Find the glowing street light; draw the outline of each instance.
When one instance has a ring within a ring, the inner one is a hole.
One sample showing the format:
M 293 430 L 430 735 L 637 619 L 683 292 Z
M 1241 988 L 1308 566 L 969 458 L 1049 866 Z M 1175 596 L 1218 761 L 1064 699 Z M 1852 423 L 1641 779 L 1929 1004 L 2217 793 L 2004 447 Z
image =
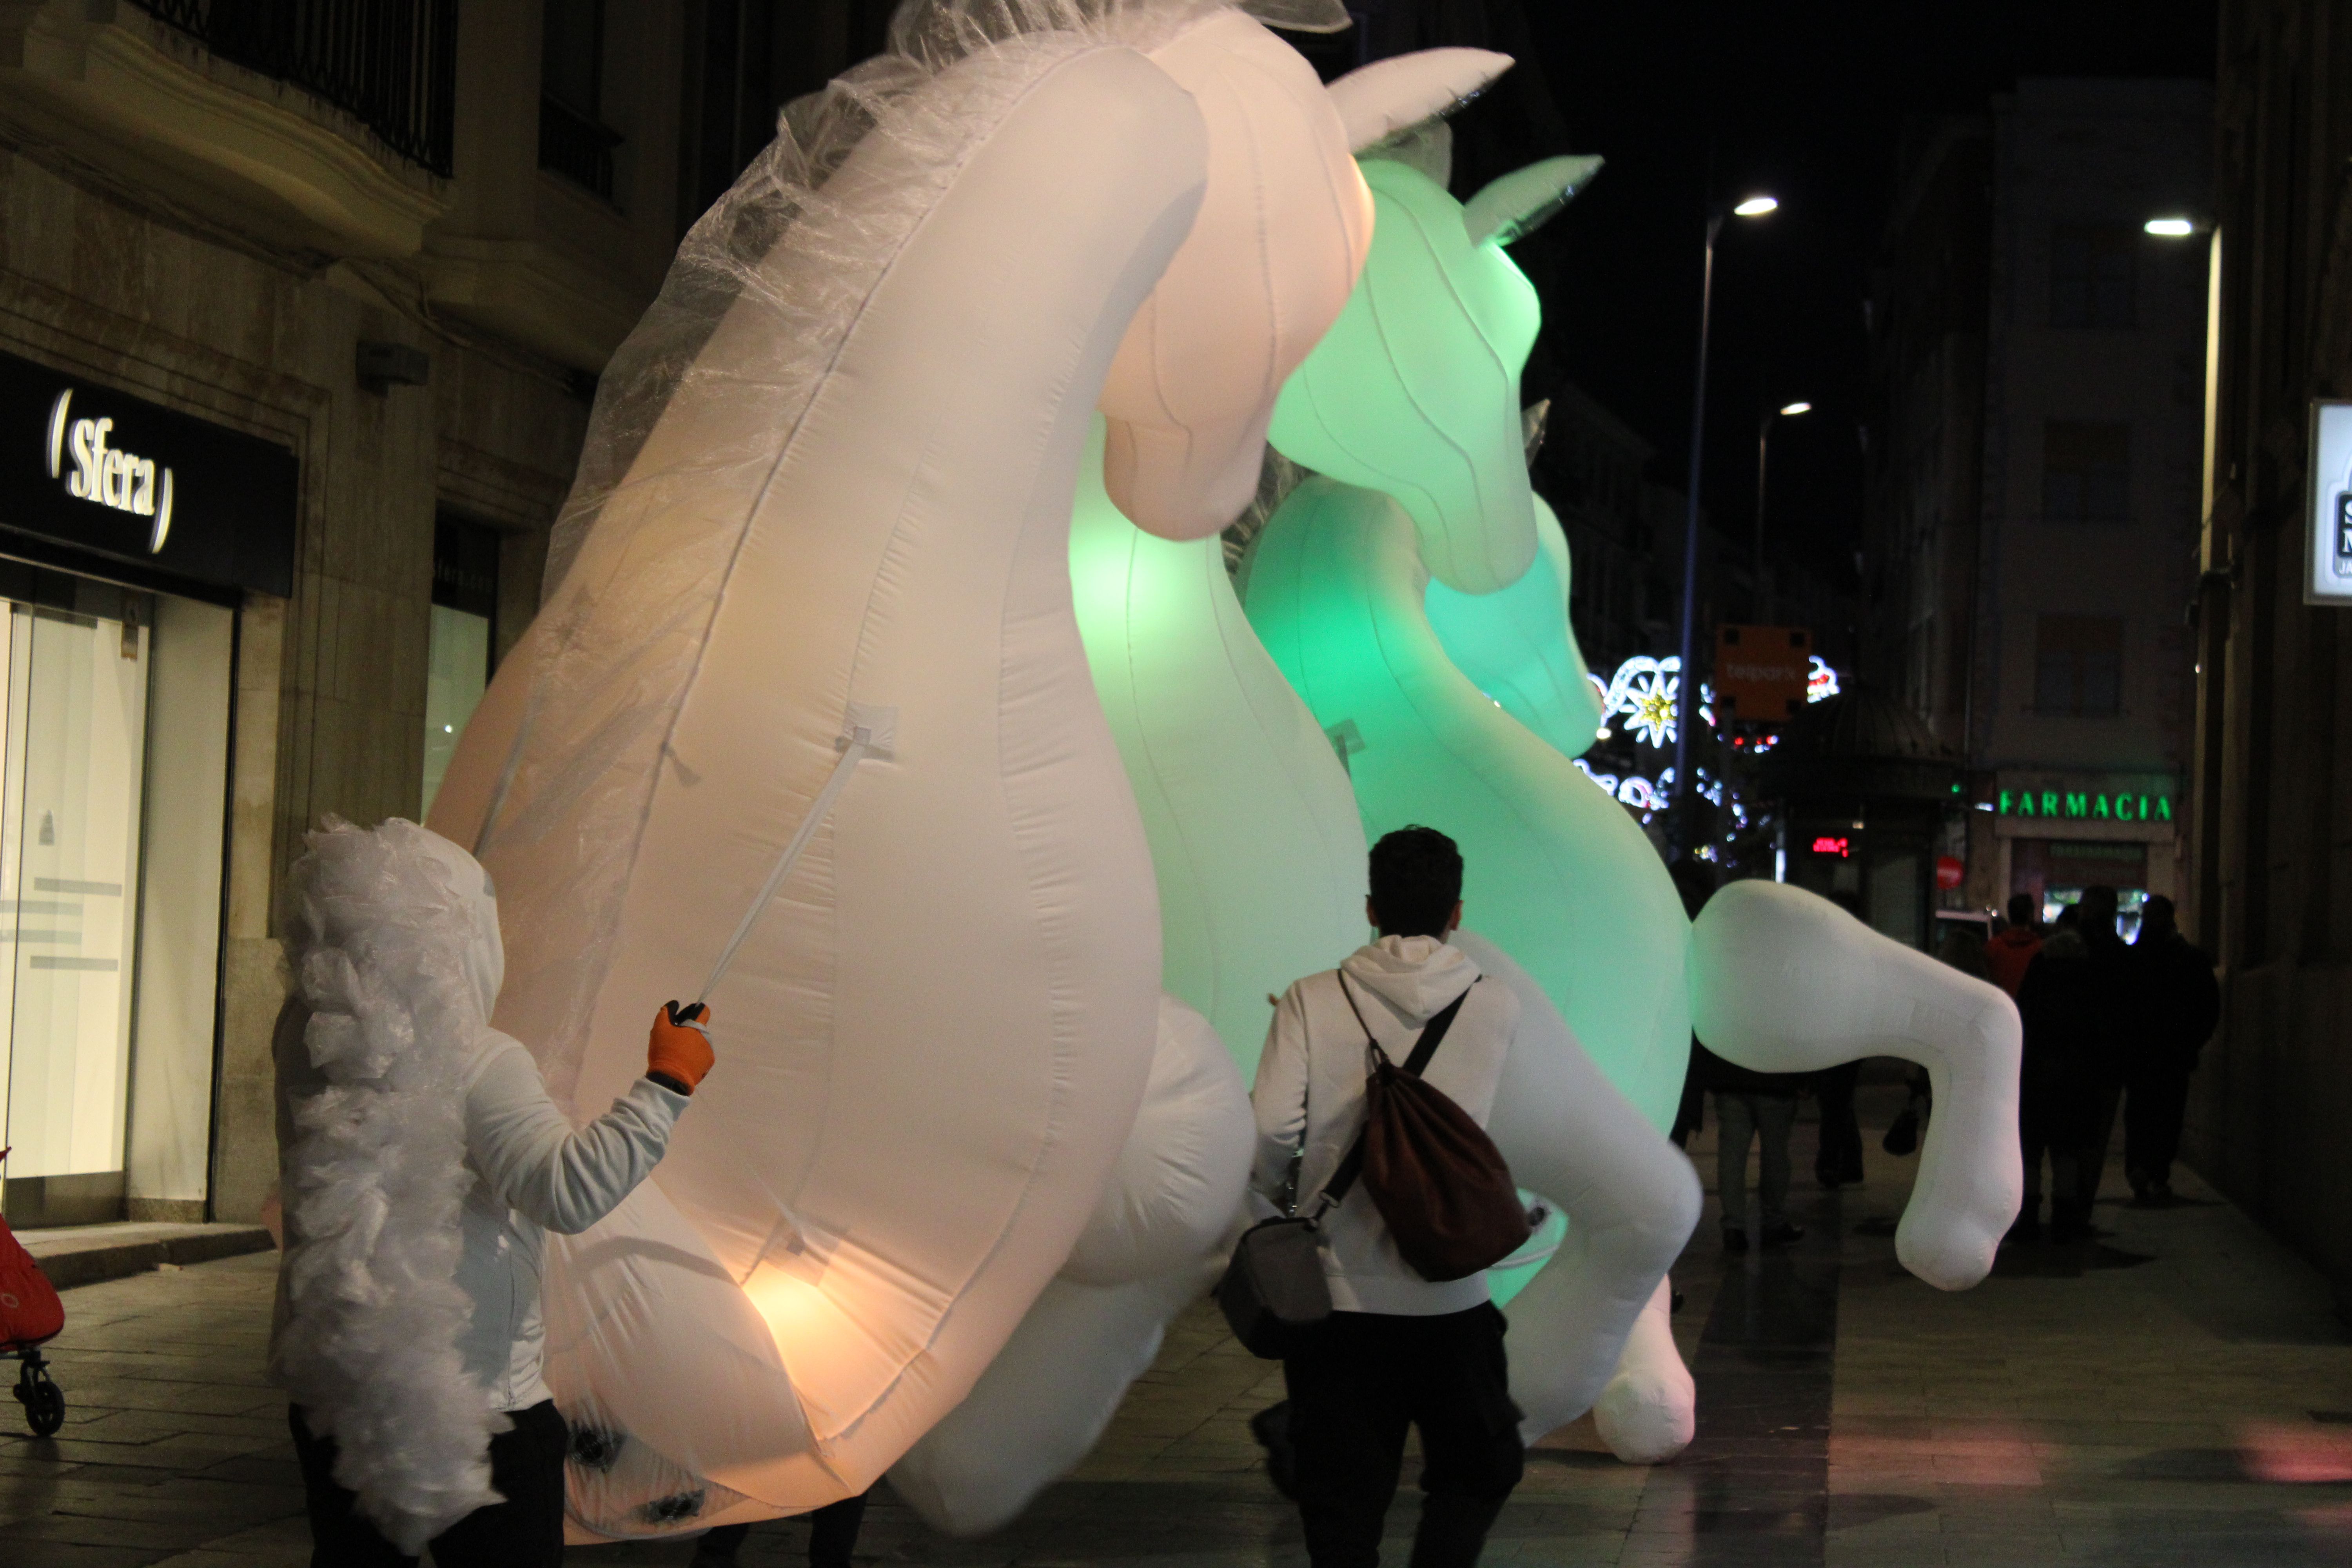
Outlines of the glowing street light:
M 1777 199 L 1768 195 L 1758 194 L 1744 199 L 1732 207 L 1733 215 L 1744 217 L 1756 217 L 1769 214 L 1776 210 L 1779 205 Z
M 2195 225 L 2191 219 L 2182 216 L 2158 216 L 2146 221 L 2144 231 L 2152 236 L 2169 238 L 2188 237 L 2195 233 Z
M 1767 412 L 1759 421 L 1758 443 L 1758 474 L 1753 568 L 1758 600 L 1757 610 L 1759 621 L 1769 621 L 1771 611 L 1765 587 L 1766 576 L 1764 548 L 1769 447 L 1769 438 L 1773 422 L 1781 417 L 1801 416 L 1811 411 L 1812 404 L 1800 400 L 1784 405 L 1774 412 Z

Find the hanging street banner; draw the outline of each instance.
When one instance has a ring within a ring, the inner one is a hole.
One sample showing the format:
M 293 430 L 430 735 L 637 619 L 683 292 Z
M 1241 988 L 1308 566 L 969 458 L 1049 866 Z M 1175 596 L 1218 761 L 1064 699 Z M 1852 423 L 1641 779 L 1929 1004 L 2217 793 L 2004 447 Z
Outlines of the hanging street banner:
M 1713 668 L 1714 710 L 1720 718 L 1738 722 L 1776 725 L 1801 712 L 1808 703 L 1813 671 L 1810 632 L 1804 628 L 1726 625 L 1718 629 Z

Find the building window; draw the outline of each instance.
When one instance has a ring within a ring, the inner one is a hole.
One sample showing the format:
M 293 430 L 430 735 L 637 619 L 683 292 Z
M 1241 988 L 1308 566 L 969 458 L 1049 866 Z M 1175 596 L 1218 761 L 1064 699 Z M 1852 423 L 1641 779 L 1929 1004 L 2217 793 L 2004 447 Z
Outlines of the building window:
M 614 192 L 614 153 L 623 137 L 602 122 L 601 84 L 604 37 L 604 0 L 543 0 L 541 98 L 539 142 L 539 167 L 566 177 L 609 201 Z
M 467 722 L 485 690 L 493 664 L 499 537 L 493 530 L 445 515 L 436 520 L 424 752 L 422 810 L 429 810 Z
M 2072 522 L 2125 521 L 2130 515 L 2130 429 L 2127 424 L 2051 421 L 2044 425 L 2042 510 L 2044 521 Z
M 2038 621 L 2035 673 L 2035 711 L 2044 715 L 2075 717 L 2113 717 L 2120 711 L 2123 621 L 2115 617 L 2053 615 L 2041 616 Z
M 2063 225 L 2054 229 L 2052 237 L 2050 325 L 2063 328 L 2127 328 L 2135 325 L 2137 237 L 2129 228 L 2118 226 Z

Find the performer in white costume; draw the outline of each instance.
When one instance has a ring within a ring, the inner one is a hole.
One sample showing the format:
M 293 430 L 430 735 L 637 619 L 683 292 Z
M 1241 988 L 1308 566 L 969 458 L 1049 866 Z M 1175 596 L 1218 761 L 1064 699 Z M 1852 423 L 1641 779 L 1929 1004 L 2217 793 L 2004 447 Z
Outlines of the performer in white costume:
M 562 1556 L 562 1467 L 570 1435 L 541 1376 L 541 1259 L 547 1232 L 578 1234 L 611 1212 L 661 1159 L 674 1124 L 713 1061 L 705 1009 L 671 1006 L 656 1016 L 645 1071 L 603 1117 L 577 1130 L 551 1102 L 528 1050 L 488 1026 L 503 978 L 503 956 L 495 893 L 480 865 L 441 837 L 396 818 L 370 832 L 331 819 L 292 870 L 288 960 L 295 984 L 274 1037 L 286 1234 L 271 1349 L 271 1371 L 294 1399 L 290 1415 L 319 1562 L 356 1564 L 406 1562 L 429 1540 L 440 1564 L 555 1564 Z

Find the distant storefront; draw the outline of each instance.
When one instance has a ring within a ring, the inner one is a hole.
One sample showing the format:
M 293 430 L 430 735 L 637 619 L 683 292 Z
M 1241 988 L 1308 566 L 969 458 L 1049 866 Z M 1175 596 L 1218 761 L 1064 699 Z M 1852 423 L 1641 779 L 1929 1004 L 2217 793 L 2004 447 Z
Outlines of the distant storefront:
M 66 1225 L 122 1216 L 202 1217 L 207 1194 L 219 1061 L 224 910 L 240 607 L 248 592 L 282 597 L 291 591 L 298 467 L 290 450 L 62 370 L 0 353 L 0 1144 L 9 1145 L 4 1211 L 14 1225 Z
M 2047 920 L 2077 900 L 2085 887 L 2103 884 L 2118 889 L 2127 933 L 2137 926 L 2139 909 L 2149 895 L 2179 896 L 2182 809 L 2178 780 L 2169 775 L 2021 772 L 2000 772 L 1976 804 L 1979 812 L 1991 816 L 1996 882 L 2004 898 L 2020 892 L 2034 896 Z

